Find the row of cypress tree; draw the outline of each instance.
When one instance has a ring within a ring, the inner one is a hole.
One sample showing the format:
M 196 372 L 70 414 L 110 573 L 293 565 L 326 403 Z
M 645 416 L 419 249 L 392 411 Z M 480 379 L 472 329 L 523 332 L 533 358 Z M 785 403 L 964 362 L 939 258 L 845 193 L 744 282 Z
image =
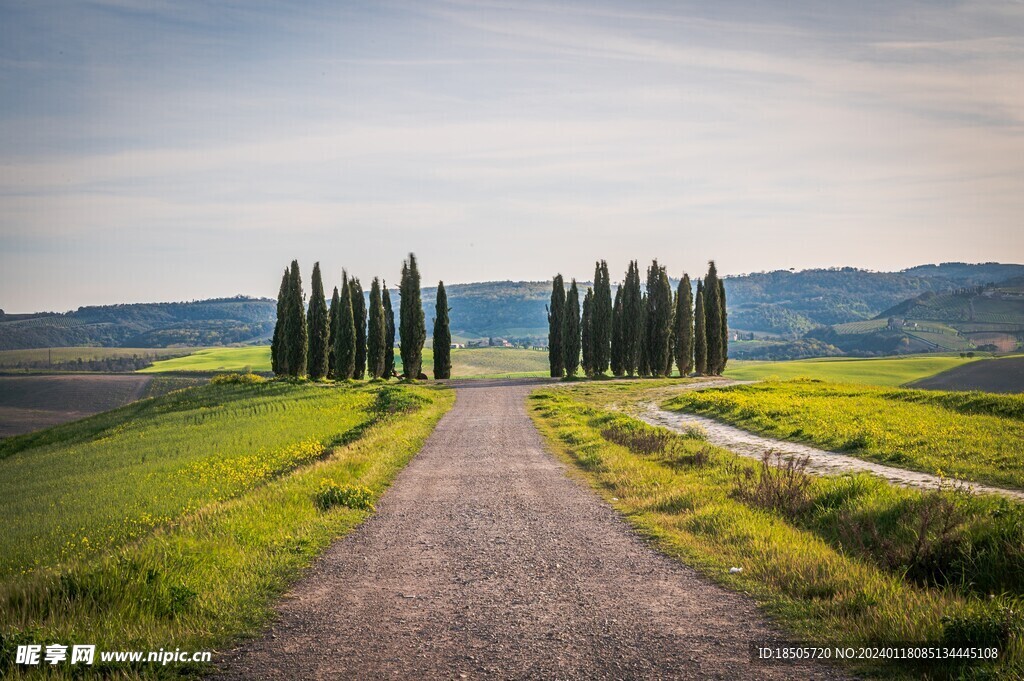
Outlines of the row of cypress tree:
M 368 302 L 358 278 L 350 276 L 343 270 L 341 286 L 334 289 L 329 308 L 326 302 L 319 262 L 314 264 L 309 301 L 306 309 L 298 262 L 293 260 L 283 275 L 277 303 L 277 318 L 271 347 L 272 369 L 275 374 L 297 377 L 307 375 L 312 380 L 327 378 L 338 380 L 391 377 L 395 372 L 395 317 L 388 288 L 378 277 L 373 278 Z M 426 335 L 420 293 L 420 279 L 415 254 L 403 263 L 399 293 L 401 297 L 399 335 L 404 377 L 421 377 L 422 350 Z M 434 328 L 435 349 L 438 337 L 448 337 L 441 353 L 442 375 L 438 375 L 438 359 L 435 355 L 435 378 L 450 377 L 450 336 L 446 296 L 441 283 L 438 292 L 438 318 Z
M 688 275 L 684 274 L 674 294 L 665 268 L 655 259 L 647 270 L 645 287 L 641 288 L 640 271 L 636 261 L 630 262 L 624 281 L 617 289 L 613 301 L 606 260 L 596 262 L 593 287 L 587 289 L 580 308 L 578 284 L 573 278 L 567 294 L 562 274 L 554 276 L 550 304 L 548 308 L 550 373 L 552 377 L 575 376 L 580 368 L 587 377 L 604 375 L 610 369 L 615 376 L 669 376 L 673 369 L 673 362 L 681 375 L 697 374 L 720 375 L 725 368 L 728 357 L 728 329 L 724 283 L 718 276 L 714 261 L 709 262 L 708 274 L 698 282 L 695 295 Z

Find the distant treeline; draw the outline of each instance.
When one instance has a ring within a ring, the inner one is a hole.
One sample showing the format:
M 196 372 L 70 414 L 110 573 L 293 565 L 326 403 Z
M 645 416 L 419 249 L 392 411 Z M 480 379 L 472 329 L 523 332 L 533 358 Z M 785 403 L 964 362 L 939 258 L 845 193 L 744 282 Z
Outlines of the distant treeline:
M 134 355 L 132 356 L 117 356 L 87 359 L 79 358 L 68 360 L 51 362 L 46 360 L 5 360 L 0 368 L 5 369 L 88 372 L 132 372 L 152 366 L 154 359 L 150 357 Z
M 344 269 L 340 289 L 335 286 L 329 308 L 326 302 L 319 262 L 315 263 L 311 280 L 311 292 L 307 307 L 297 260 L 284 270 L 277 302 L 277 318 L 271 346 L 272 370 L 279 376 L 307 376 L 312 380 L 329 379 L 336 380 L 389 378 L 396 375 L 394 351 L 396 338 L 395 318 L 389 290 L 379 277 L 374 277 L 367 300 L 358 278 L 350 277 Z M 401 300 L 398 334 L 404 378 L 427 378 L 422 372 L 422 351 L 426 337 L 425 320 L 421 299 L 420 278 L 415 254 L 403 262 L 399 293 Z M 443 282 L 439 282 L 436 297 L 434 329 L 434 378 L 450 378 L 451 366 L 447 300 Z
M 654 260 L 647 270 L 646 291 L 641 289 L 639 268 L 636 261 L 631 261 L 622 286 L 618 287 L 613 302 L 607 263 L 602 260 L 595 265 L 594 286 L 586 289 L 581 308 L 577 283 L 573 278 L 566 294 L 562 274 L 553 278 L 551 301 L 548 311 L 550 373 L 552 377 L 574 377 L 581 368 L 586 377 L 602 376 L 610 369 L 615 376 L 667 376 L 672 373 L 674 361 L 680 375 L 697 374 L 721 375 L 728 360 L 728 330 L 725 289 L 712 260 L 704 280 L 699 280 L 694 294 L 688 274 L 683 274 L 674 297 L 666 268 Z

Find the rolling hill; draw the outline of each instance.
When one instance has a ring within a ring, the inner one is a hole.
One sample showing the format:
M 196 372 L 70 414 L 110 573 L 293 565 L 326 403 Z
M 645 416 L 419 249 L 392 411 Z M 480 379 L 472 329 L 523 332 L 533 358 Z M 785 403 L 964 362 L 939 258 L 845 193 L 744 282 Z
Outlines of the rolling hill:
M 797 357 L 846 352 L 822 336 L 824 329 L 898 315 L 905 318 L 957 324 L 956 333 L 1014 333 L 1021 319 L 1014 310 L 1007 312 L 1003 301 L 977 300 L 973 314 L 953 292 L 1017 278 L 1024 280 L 1024 265 L 947 263 L 910 268 L 900 272 L 876 272 L 847 268 L 767 272 L 725 277 L 731 328 L 756 337 L 793 341 Z M 63 314 L 0 315 L 0 350 L 45 347 L 90 346 L 150 348 L 180 346 L 211 346 L 267 343 L 272 333 L 276 311 L 273 299 L 241 297 L 177 303 L 132 304 L 86 307 Z M 546 306 L 550 295 L 550 282 L 495 281 L 447 286 L 453 337 L 466 339 L 496 337 L 534 342 L 547 338 Z M 917 339 L 907 340 L 912 349 L 941 347 L 945 337 L 933 338 L 934 328 L 915 329 Z M 423 288 L 423 305 L 429 333 L 434 315 L 435 287 Z M 860 335 L 838 328 L 837 336 Z M 921 313 L 898 307 L 912 303 Z M 391 296 L 397 308 L 398 295 Z

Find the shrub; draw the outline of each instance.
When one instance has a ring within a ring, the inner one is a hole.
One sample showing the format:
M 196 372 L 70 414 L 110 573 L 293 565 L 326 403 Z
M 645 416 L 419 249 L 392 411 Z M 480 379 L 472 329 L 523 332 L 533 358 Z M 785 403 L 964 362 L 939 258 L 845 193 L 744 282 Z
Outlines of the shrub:
M 363 486 L 341 485 L 333 481 L 328 480 L 323 482 L 315 497 L 316 505 L 322 510 L 327 510 L 335 506 L 342 506 L 353 509 L 374 511 L 374 506 L 372 502 L 373 494 L 369 488 Z
M 808 507 L 810 500 L 809 489 L 813 479 L 805 472 L 809 461 L 808 457 L 785 457 L 779 452 L 769 451 L 762 456 L 760 469 L 756 471 L 746 467 L 737 477 L 735 496 L 747 503 L 765 509 L 778 511 L 790 517 L 800 516 Z
M 254 373 L 250 372 L 248 373 L 226 373 L 218 374 L 211 379 L 211 384 L 237 384 L 248 385 L 257 384 L 265 382 L 266 378 Z
M 992 603 L 978 606 L 957 616 L 947 616 L 942 618 L 943 628 L 943 644 L 953 646 L 996 647 L 1004 652 L 1012 638 L 1024 633 L 1024 622 L 1019 607 L 1015 609 L 1003 602 L 993 601 Z

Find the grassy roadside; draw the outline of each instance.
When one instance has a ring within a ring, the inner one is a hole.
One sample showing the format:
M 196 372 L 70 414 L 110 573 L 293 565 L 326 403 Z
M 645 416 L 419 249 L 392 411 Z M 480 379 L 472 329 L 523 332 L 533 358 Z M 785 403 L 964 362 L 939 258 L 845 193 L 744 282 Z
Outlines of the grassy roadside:
M 663 404 L 664 408 L 709 416 L 767 436 L 810 443 L 831 450 L 840 451 L 880 463 L 979 482 L 1024 489 L 1024 396 L 981 393 L 929 391 L 842 384 L 796 379 L 679 393 Z
M 8 574 L 0 579 L 0 632 L 3 636 L 0 673 L 20 674 L 31 668 L 11 669 L 14 647 L 20 643 L 95 643 L 98 650 L 158 649 L 207 650 L 223 646 L 239 636 L 255 633 L 268 616 L 274 599 L 331 541 L 347 533 L 369 515 L 369 511 L 336 506 L 324 510 L 315 500 L 324 485 L 367 487 L 371 498 L 378 497 L 415 453 L 454 400 L 452 391 L 418 386 L 377 385 L 346 387 L 278 384 L 287 396 L 316 401 L 306 393 L 311 390 L 334 395 L 341 409 L 366 414 L 333 435 L 319 455 L 288 466 L 231 495 L 216 494 L 182 514 L 107 551 L 54 560 L 26 574 Z M 132 672 L 140 675 L 177 677 L 184 673 L 200 673 L 201 667 L 139 665 Z M 201 481 L 211 491 L 224 476 L 213 471 Z M 92 667 L 94 673 L 124 674 L 124 664 L 107 669 Z M 185 419 L 205 412 L 199 408 L 187 411 Z M 366 403 L 358 409 L 347 403 L 353 398 Z M 22 451 L 9 460 L 32 456 L 32 451 Z M 265 390 L 259 386 L 235 386 L 240 390 Z M 103 506 L 103 496 L 94 496 L 93 504 Z M 65 665 L 57 673 L 70 674 L 73 668 Z M 259 443 L 261 432 L 249 434 Z
M 800 640 L 860 643 L 909 642 L 994 644 L 1003 650 L 999 664 L 923 668 L 884 662 L 857 671 L 907 678 L 987 677 L 1018 678 L 1024 671 L 1024 643 L 1020 613 L 1022 583 L 1012 575 L 1024 572 L 1024 531 L 1022 508 L 1000 499 L 970 498 L 956 492 L 924 493 L 894 487 L 867 475 L 822 479 L 793 474 L 791 484 L 752 462 L 707 444 L 698 434 L 677 435 L 608 410 L 609 401 L 622 398 L 621 391 L 546 388 L 531 395 L 530 413 L 555 454 L 572 465 L 661 551 L 695 567 L 722 585 L 750 594 Z M 732 566 L 744 567 L 742 573 L 730 574 Z

